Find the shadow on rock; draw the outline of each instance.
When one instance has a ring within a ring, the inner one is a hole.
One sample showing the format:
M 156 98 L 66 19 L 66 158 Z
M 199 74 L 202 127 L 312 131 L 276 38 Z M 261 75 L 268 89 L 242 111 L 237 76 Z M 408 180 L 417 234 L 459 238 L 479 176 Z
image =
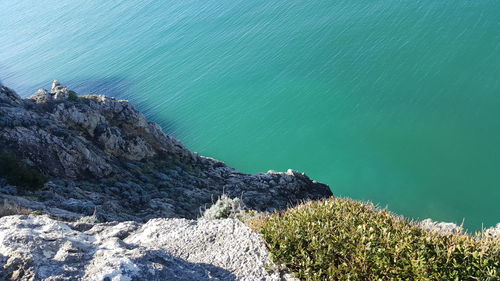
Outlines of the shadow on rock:
M 198 281 L 210 280 L 233 281 L 237 280 L 236 276 L 227 270 L 210 264 L 198 263 L 192 263 L 182 259 L 173 256 L 163 250 L 149 250 L 145 256 L 130 260 L 138 268 L 140 273 L 137 275 L 141 278 L 134 279 L 134 276 L 128 276 L 135 280 L 150 280 L 154 281 L 167 280 L 176 280 L 183 281 L 200 280 Z M 128 271 L 127 264 L 123 268 L 124 271 Z M 113 275 L 105 276 L 111 278 Z
M 0 219 L 0 232 L 2 236 L 0 243 L 0 280 L 16 280 L 20 281 L 47 280 L 161 280 L 218 280 L 229 281 L 236 280 L 235 275 L 225 269 L 209 264 L 193 263 L 174 256 L 163 249 L 154 249 L 131 243 L 126 243 L 119 237 L 124 237 L 135 231 L 138 226 L 132 222 L 96 225 L 92 230 L 85 232 L 75 231 L 65 224 L 51 219 L 45 216 L 9 216 Z

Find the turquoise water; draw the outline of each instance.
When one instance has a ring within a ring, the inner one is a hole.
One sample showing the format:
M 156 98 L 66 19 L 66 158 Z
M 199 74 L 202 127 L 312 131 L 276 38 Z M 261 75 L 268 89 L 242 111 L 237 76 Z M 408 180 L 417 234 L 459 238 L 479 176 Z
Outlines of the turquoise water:
M 470 230 L 500 222 L 500 1 L 496 0 L 344 1 L 225 0 L 139 1 L 34 1 L 1 1 L 0 38 L 0 80 L 25 96 L 57 79 L 81 93 L 100 92 L 131 100 L 151 119 L 162 124 L 166 132 L 182 140 L 187 147 L 202 154 L 223 160 L 229 165 L 247 172 L 294 169 L 306 172 L 313 178 L 328 183 L 336 195 L 372 201 L 409 217 L 463 222 Z

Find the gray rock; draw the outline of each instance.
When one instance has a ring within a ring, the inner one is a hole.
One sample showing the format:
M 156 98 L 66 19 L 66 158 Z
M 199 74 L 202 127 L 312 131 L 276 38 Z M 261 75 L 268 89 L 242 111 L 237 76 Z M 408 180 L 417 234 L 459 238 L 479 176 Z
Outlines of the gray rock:
M 16 195 L 17 193 L 18 192 L 16 187 L 5 183 L 0 183 L 0 193 L 2 193 L 8 195 Z
M 293 280 L 278 271 L 270 271 L 274 266 L 270 260 L 269 255 L 261 238 L 240 222 L 236 220 L 193 221 L 181 219 L 154 219 L 142 225 L 132 222 L 97 224 L 87 230 L 78 230 L 77 225 L 70 225 L 42 216 L 12 216 L 0 218 L 0 280 L 34 281 L 41 280 L 222 280 Z
M 158 125 L 150 122 L 130 103 L 101 95 L 86 95 L 71 101 L 66 96 L 70 91 L 55 80 L 50 91 L 40 90 L 33 96 L 23 100 L 13 91 L 5 87 L 0 87 L 0 152 L 12 153 L 51 179 L 43 191 L 35 192 L 45 212 L 59 218 L 76 218 L 73 214 L 90 215 L 95 208 L 98 217 L 106 221 L 125 220 L 143 221 L 156 217 L 174 217 L 195 218 L 201 215 L 200 209 L 208 208 L 224 193 L 230 198 L 241 197 L 242 203 L 249 208 L 264 211 L 278 210 L 308 199 L 316 199 L 332 196 L 328 186 L 309 179 L 305 174 L 289 170 L 285 173 L 273 172 L 250 175 L 241 173 L 214 159 L 200 156 L 190 151 L 172 137 L 164 134 Z M 4 188 L 0 190 L 0 195 L 17 195 Z M 18 201 L 23 206 L 29 207 L 33 203 Z M 61 210 L 69 212 L 65 214 Z
M 0 104 L 8 105 L 13 106 L 19 106 L 23 103 L 22 102 L 21 98 L 18 96 L 16 92 L 2 85 L 0 85 Z

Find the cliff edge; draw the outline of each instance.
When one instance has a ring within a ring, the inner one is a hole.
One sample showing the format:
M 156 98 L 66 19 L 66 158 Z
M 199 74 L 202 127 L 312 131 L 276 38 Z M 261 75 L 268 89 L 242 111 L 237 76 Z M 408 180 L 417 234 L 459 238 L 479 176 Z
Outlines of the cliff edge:
M 292 170 L 282 173 L 272 171 L 253 175 L 241 173 L 214 159 L 204 157 L 190 151 L 174 138 L 165 134 L 157 124 L 150 122 L 130 103 L 102 95 L 87 95 L 79 97 L 55 80 L 49 91 L 42 89 L 27 99 L 22 99 L 11 89 L 0 85 L 0 153 L 18 158 L 23 164 L 40 173 L 49 180 L 40 189 L 28 192 L 0 179 L 0 200 L 31 210 L 39 210 L 56 218 L 71 221 L 94 214 L 102 221 L 146 221 L 152 218 L 197 218 L 201 210 L 212 205 L 216 199 L 224 193 L 229 197 L 239 197 L 247 208 L 262 211 L 280 210 L 306 200 L 328 197 L 332 195 L 328 186 L 312 180 L 304 174 Z

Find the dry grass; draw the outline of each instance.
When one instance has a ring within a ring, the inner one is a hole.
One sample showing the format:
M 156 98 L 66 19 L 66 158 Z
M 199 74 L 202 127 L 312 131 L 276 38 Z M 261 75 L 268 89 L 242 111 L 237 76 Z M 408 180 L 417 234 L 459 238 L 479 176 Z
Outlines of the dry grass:
M 34 212 L 32 210 L 15 205 L 10 204 L 6 202 L 0 202 L 0 217 L 8 216 L 13 215 L 28 215 Z

